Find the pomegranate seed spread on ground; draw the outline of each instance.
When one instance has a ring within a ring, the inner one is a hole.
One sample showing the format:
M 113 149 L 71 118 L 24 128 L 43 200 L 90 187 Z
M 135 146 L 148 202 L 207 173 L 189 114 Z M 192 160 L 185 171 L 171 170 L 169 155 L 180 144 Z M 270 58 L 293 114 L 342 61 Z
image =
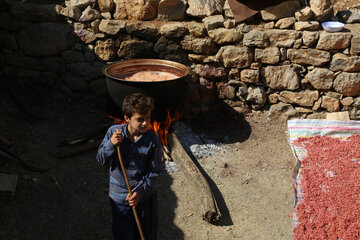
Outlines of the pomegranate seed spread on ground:
M 350 240 L 360 239 L 360 135 L 356 134 L 345 138 L 336 138 L 320 135 L 304 138 L 299 138 L 291 143 L 295 146 L 305 148 L 307 157 L 302 158 L 300 168 L 301 176 L 302 200 L 297 204 L 296 209 L 297 222 L 294 231 L 294 239 L 298 240 L 303 239 Z

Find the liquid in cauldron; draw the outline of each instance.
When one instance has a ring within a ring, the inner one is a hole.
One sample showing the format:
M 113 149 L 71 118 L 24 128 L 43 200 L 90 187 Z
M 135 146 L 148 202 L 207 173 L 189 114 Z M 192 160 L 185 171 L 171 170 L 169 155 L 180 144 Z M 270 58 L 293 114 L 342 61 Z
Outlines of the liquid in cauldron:
M 132 81 L 141 81 L 152 82 L 169 80 L 176 79 L 180 77 L 180 76 L 177 75 L 172 73 L 167 72 L 155 71 L 139 71 L 141 72 L 131 73 L 121 76 L 119 77 L 125 79 L 123 80 Z

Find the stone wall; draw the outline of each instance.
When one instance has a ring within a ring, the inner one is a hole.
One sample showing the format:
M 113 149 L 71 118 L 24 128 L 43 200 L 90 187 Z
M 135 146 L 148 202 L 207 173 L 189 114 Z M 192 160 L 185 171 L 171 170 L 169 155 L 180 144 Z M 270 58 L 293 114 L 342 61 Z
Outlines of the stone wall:
M 136 58 L 159 58 L 181 62 L 191 67 L 192 71 L 188 86 L 187 113 L 205 113 L 218 97 L 238 111 L 245 114 L 252 111 L 269 110 L 269 118 L 275 118 L 280 116 L 321 117 L 327 112 L 348 111 L 352 119 L 360 119 L 360 22 L 360 10 L 355 9 L 339 12 L 337 17 L 348 23 L 342 32 L 330 33 L 322 30 L 320 22 L 334 17 L 329 1 L 310 0 L 310 6 L 300 6 L 299 1 L 289 1 L 267 8 L 245 23 L 235 23 L 234 16 L 226 0 L 71 0 L 61 5 L 8 0 L 1 0 L 0 31 L 1 54 L 3 74 L 12 78 L 19 78 L 59 88 L 69 92 L 94 93 L 102 98 L 106 94 L 104 77 L 100 69 L 108 62 Z

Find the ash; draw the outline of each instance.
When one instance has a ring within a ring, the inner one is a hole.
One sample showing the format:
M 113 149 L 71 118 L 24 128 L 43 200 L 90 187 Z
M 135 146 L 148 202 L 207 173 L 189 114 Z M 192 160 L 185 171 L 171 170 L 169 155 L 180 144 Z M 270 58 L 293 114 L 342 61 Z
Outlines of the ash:
M 215 153 L 221 151 L 226 151 L 226 146 L 220 143 L 213 139 L 210 139 L 207 135 L 203 134 L 198 134 L 193 131 L 189 126 L 182 122 L 179 121 L 174 124 L 173 128 L 174 132 L 182 144 L 186 152 L 191 156 L 193 156 L 198 159 L 205 157 L 210 157 Z

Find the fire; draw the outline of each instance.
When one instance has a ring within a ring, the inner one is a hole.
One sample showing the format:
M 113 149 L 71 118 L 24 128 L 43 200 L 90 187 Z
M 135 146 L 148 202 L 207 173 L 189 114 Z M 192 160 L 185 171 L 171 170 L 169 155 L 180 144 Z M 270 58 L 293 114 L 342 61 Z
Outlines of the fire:
M 155 121 L 149 125 L 149 129 L 158 135 L 163 145 L 166 146 L 168 145 L 167 137 L 171 124 L 181 118 L 182 114 L 181 112 L 176 111 L 174 115 L 174 117 L 172 117 L 169 110 L 167 112 L 167 117 L 165 121 Z M 127 121 L 111 116 L 108 117 L 114 119 L 114 123 L 117 124 L 125 124 L 126 122 Z

